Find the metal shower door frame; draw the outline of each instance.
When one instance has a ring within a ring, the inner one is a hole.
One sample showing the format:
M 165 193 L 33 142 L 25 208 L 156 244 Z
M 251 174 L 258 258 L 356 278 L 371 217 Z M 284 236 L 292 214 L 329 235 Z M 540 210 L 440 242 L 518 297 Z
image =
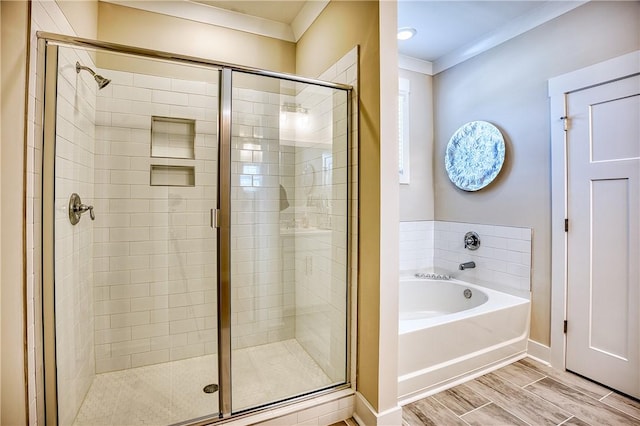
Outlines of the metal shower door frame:
M 271 407 L 279 403 L 271 404 L 244 411 L 237 415 L 233 414 L 231 396 L 231 192 L 231 137 L 232 75 L 235 71 L 346 91 L 347 100 L 347 164 L 350 164 L 352 98 L 354 89 L 348 85 L 328 82 L 282 73 L 218 62 L 202 58 L 46 32 L 37 32 L 38 52 L 45 52 L 38 57 L 38 74 L 45 76 L 41 89 L 44 101 L 42 112 L 43 133 L 42 184 L 42 311 L 45 417 L 47 424 L 58 425 L 55 320 L 55 212 L 46 206 L 54 206 L 55 194 L 55 153 L 56 131 L 57 69 L 58 45 L 114 52 L 208 67 L 219 71 L 219 106 L 218 193 L 216 218 L 217 238 L 217 279 L 218 363 L 219 399 L 218 416 L 196 420 L 186 420 L 184 424 L 204 424 L 252 414 L 259 410 Z M 350 278 L 352 245 L 349 224 L 347 219 L 347 255 L 345 272 L 347 325 L 345 332 L 346 346 L 345 384 L 281 402 L 287 404 L 332 392 L 349 386 L 351 350 L 350 343 L 351 293 Z M 350 185 L 347 185 L 346 208 L 348 218 L 350 214 Z

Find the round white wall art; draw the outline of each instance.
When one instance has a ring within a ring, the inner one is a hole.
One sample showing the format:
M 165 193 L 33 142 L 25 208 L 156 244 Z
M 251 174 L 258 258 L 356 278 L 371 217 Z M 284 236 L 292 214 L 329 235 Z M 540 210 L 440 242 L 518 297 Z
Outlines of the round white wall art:
M 501 170 L 505 156 L 505 146 L 504 139 L 499 129 L 487 121 L 474 121 L 465 124 L 456 131 L 448 142 L 445 158 L 445 167 L 450 180 L 459 188 L 466 191 L 476 191 L 483 188 L 493 181 Z

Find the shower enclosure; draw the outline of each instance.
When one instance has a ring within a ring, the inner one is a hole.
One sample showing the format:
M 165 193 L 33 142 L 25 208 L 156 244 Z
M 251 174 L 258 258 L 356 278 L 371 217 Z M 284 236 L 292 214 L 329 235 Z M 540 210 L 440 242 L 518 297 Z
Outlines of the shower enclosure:
M 43 291 L 46 416 L 50 424 L 165 424 L 217 420 L 348 385 L 348 215 L 349 87 L 154 51 L 41 33 L 39 43 L 43 95 Z

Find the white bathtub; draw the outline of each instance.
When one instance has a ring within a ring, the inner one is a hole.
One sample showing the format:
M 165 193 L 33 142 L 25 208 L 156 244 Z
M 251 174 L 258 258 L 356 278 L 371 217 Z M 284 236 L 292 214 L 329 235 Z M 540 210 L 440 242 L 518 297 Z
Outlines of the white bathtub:
M 400 283 L 399 360 L 398 397 L 400 404 L 405 404 L 485 373 L 524 356 L 527 348 L 530 305 L 529 300 L 457 280 L 444 280 L 402 279 Z M 464 295 L 465 288 L 471 290 L 471 296 L 468 300 Z

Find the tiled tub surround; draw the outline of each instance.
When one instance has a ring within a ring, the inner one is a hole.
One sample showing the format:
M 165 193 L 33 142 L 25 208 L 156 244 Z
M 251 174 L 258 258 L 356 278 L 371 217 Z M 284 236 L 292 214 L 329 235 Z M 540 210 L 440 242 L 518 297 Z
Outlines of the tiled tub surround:
M 457 284 L 480 291 L 488 296 L 488 301 L 476 307 L 453 313 L 444 313 L 425 319 L 403 319 L 401 310 L 399 346 L 399 400 L 406 403 L 468 379 L 522 357 L 526 353 L 528 337 L 530 309 L 531 229 L 522 228 L 436 221 L 404 222 L 400 224 L 400 253 L 402 277 L 400 283 L 401 299 L 416 300 L 439 297 L 448 286 Z M 415 280 L 410 274 L 432 272 L 447 275 L 457 280 L 447 281 Z M 474 251 L 464 248 L 464 235 L 470 231 L 476 232 L 481 240 L 480 247 Z M 442 290 L 427 296 L 414 292 L 422 292 L 441 284 Z M 472 261 L 477 265 L 474 269 L 459 270 L 459 264 Z M 461 293 L 453 291 L 451 297 L 462 297 Z M 432 307 L 423 307 L 428 313 Z
M 531 254 L 532 230 L 527 228 L 440 221 L 400 222 L 400 248 L 401 272 L 405 275 L 433 270 L 439 273 L 445 273 L 462 280 L 525 298 L 530 298 L 531 272 Z M 474 251 L 464 248 L 464 235 L 470 231 L 474 231 L 480 236 L 481 246 Z M 477 264 L 474 269 L 459 270 L 459 263 L 473 261 Z
M 410 222 L 400 222 L 400 251 L 399 255 L 400 259 L 400 271 L 404 274 L 410 274 L 419 272 L 430 271 L 434 269 L 434 229 L 435 225 L 434 221 L 414 221 Z

